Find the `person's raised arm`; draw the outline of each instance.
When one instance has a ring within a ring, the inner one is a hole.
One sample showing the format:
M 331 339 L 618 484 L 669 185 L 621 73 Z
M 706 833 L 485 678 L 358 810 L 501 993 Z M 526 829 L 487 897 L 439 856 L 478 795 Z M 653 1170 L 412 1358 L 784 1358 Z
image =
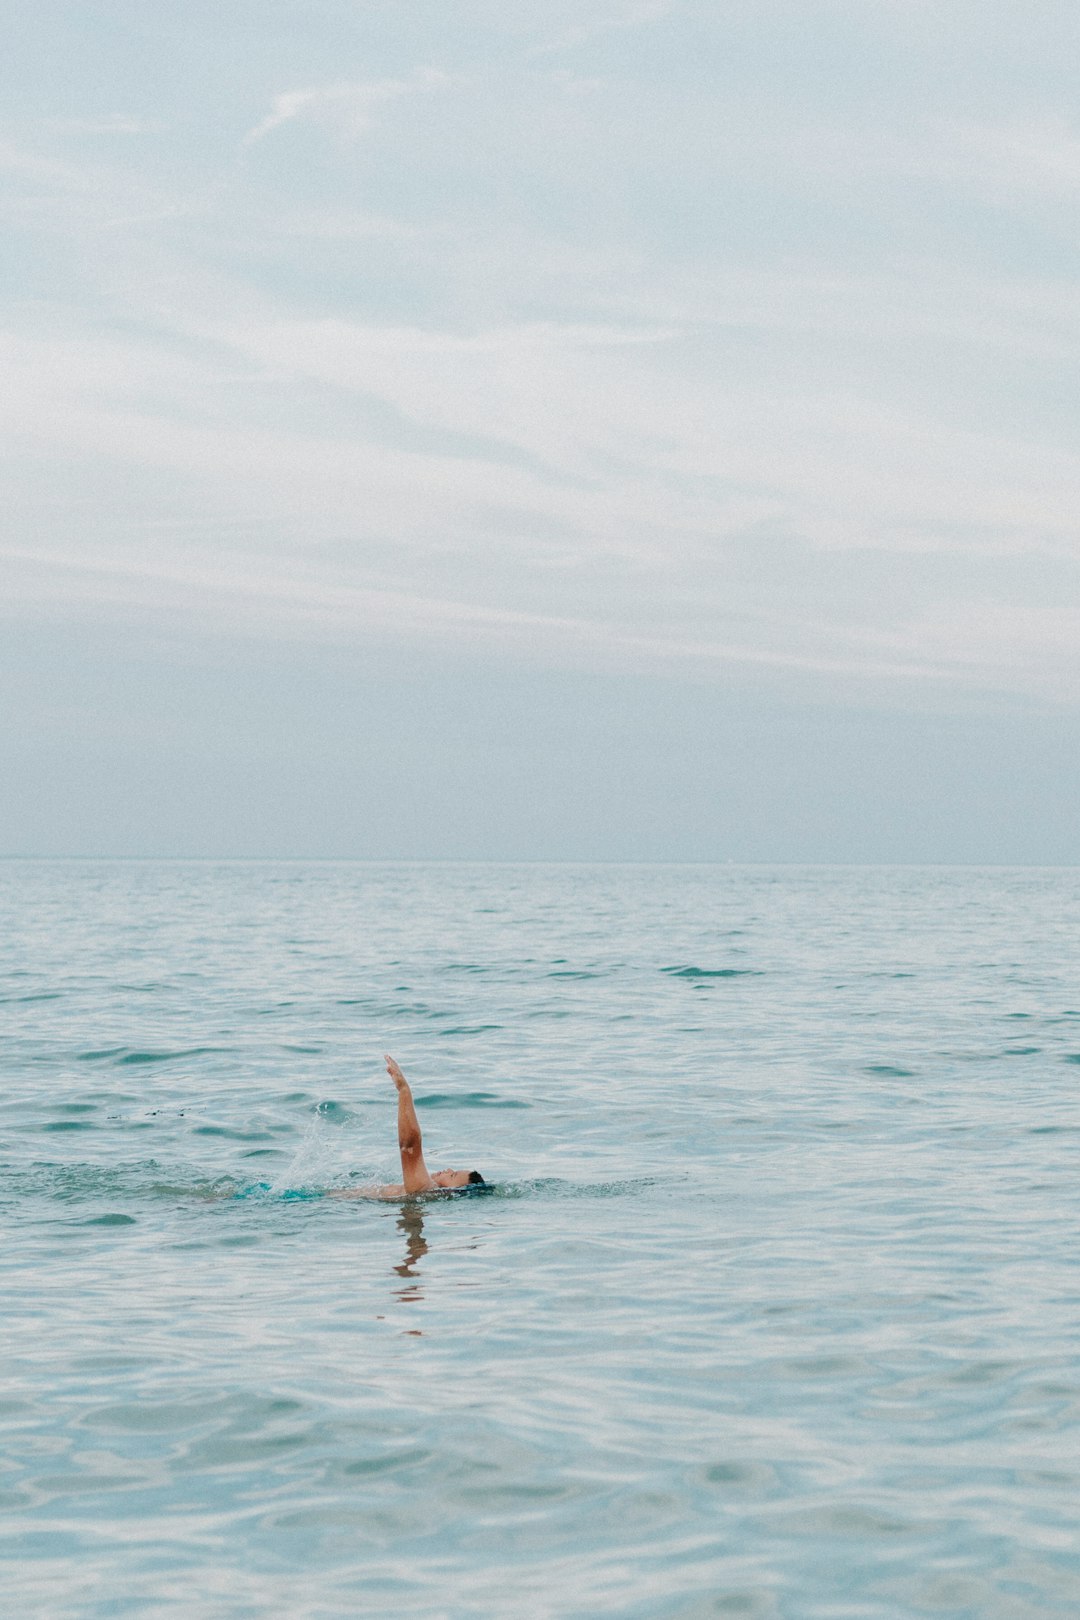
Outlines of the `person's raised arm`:
M 398 1137 L 405 1194 L 412 1194 L 430 1189 L 435 1185 L 423 1158 L 421 1133 L 409 1085 L 399 1066 L 388 1054 L 384 1054 L 387 1070 L 398 1091 Z

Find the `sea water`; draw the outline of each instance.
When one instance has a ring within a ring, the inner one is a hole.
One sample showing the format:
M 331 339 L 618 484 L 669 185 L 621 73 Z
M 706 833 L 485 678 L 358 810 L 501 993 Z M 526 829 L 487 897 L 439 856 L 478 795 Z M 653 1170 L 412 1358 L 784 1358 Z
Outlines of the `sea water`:
M 49 1617 L 683 1617 L 1027 1617 L 1080 1614 L 1080 873 L 1073 869 L 0 862 L 0 1557 L 3 1613 Z M 387 1204 L 324 1194 L 398 1178 L 394 1092 L 381 1066 L 389 1050 L 412 1078 L 430 1167 L 479 1168 L 495 1187 L 486 1195 Z

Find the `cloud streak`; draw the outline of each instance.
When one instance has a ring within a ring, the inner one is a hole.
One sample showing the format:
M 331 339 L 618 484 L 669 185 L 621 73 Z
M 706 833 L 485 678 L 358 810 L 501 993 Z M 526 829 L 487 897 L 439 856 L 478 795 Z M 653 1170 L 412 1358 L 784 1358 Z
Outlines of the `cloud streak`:
M 447 76 L 432 69 L 423 69 L 407 79 L 391 79 L 366 83 L 344 83 L 285 91 L 275 97 L 271 111 L 242 137 L 241 148 L 250 149 L 284 126 L 298 122 L 310 122 L 324 126 L 343 139 L 354 142 L 369 130 L 376 110 L 405 96 L 421 91 L 429 91 L 448 84 Z

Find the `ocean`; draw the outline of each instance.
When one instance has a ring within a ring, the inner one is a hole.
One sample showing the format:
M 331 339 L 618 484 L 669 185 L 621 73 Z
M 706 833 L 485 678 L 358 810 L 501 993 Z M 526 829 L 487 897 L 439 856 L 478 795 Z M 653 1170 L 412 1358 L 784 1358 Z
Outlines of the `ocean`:
M 1080 1612 L 1080 869 L 33 861 L 0 862 L 0 1587 L 3 1613 L 59 1620 L 392 1617 L 865 1620 L 920 1616 L 1005 1620 Z M 412 1082 L 429 1165 L 480 1169 L 490 1192 L 408 1202 L 333 1199 L 326 1192 L 398 1179 L 394 1091 L 381 1065 L 392 1052 Z

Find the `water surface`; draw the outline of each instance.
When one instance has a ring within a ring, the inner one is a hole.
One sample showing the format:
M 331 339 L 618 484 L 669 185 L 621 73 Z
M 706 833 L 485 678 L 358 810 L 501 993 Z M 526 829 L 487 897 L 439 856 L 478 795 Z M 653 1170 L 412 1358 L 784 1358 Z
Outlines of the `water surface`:
M 11 1612 L 53 1616 L 532 1616 L 1021 1617 L 1080 1613 L 1080 1109 L 1080 874 L 1075 870 L 0 862 L 0 1199 L 7 1238 L 0 1263 L 4 1383 L 0 1397 L 0 1582 Z M 380 1069 L 389 1049 L 413 1079 L 429 1164 L 479 1168 L 498 1184 L 492 1195 L 393 1205 L 326 1198 L 326 1189 L 397 1179 L 393 1091 Z

